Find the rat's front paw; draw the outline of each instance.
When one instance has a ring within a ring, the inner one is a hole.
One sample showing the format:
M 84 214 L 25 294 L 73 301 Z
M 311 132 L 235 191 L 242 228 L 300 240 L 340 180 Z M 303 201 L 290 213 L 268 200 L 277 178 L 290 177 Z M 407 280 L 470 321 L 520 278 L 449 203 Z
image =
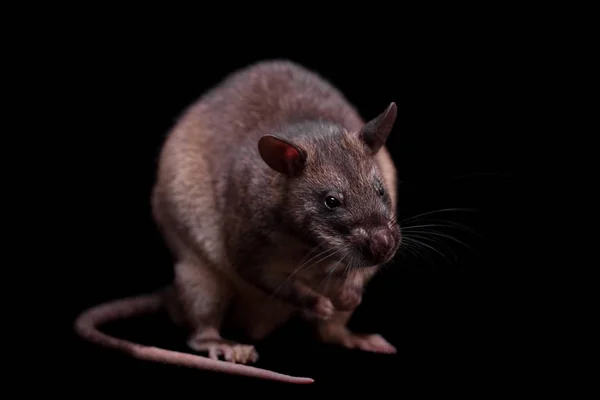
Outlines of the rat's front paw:
M 335 306 L 335 308 L 341 311 L 351 311 L 355 309 L 359 306 L 362 301 L 362 291 L 360 287 L 348 286 L 344 286 L 337 295 L 333 299 L 333 303 Z
M 312 319 L 314 318 L 322 320 L 327 320 L 333 315 L 334 311 L 334 307 L 331 301 L 327 298 L 322 296 L 317 298 L 309 309 L 304 310 L 305 315 Z

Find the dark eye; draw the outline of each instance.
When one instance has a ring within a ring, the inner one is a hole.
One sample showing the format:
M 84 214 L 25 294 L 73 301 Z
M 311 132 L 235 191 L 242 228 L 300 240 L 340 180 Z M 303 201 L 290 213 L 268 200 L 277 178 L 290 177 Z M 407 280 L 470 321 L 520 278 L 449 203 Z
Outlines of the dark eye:
M 377 183 L 376 188 L 377 192 L 379 196 L 383 196 L 385 194 L 385 190 L 383 186 L 384 185 L 378 184 Z
M 325 203 L 328 208 L 335 208 L 340 206 L 341 204 L 339 200 L 335 197 L 331 196 L 327 196 L 325 200 Z

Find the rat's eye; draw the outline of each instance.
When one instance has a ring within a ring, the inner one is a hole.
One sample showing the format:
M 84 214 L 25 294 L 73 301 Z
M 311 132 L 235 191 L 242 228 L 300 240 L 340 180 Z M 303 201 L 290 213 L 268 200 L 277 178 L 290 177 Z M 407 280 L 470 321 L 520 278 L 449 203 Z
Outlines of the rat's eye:
M 335 208 L 340 206 L 341 204 L 340 200 L 335 197 L 331 196 L 327 196 L 325 200 L 325 203 L 328 208 Z
M 385 190 L 383 186 L 379 183 L 375 185 L 375 187 L 379 196 L 383 196 L 385 194 Z

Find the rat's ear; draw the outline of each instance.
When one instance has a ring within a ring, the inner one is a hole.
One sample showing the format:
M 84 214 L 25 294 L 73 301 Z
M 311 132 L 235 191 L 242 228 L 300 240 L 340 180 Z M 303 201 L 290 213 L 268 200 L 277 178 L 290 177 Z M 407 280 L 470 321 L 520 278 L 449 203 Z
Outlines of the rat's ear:
M 297 176 L 303 171 L 306 160 L 306 154 L 304 150 L 288 141 L 279 137 L 272 135 L 263 135 L 258 142 L 258 149 L 261 156 L 266 164 L 277 172 L 290 176 Z
M 395 103 L 392 101 L 383 113 L 366 123 L 359 132 L 359 138 L 371 149 L 372 154 L 376 154 L 385 143 L 388 137 L 391 132 L 395 122 L 397 114 L 397 108 Z

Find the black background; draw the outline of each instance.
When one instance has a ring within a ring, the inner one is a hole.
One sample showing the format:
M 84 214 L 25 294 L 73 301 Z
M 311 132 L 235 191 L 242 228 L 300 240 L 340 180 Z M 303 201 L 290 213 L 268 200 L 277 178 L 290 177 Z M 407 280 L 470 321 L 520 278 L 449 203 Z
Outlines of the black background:
M 79 149 L 71 155 L 70 182 L 76 188 L 69 209 L 79 225 L 72 238 L 73 264 L 64 293 L 70 299 L 64 307 L 67 329 L 80 311 L 99 302 L 149 291 L 167 284 L 172 276 L 171 259 L 151 219 L 149 202 L 160 144 L 182 110 L 231 71 L 258 60 L 284 57 L 314 69 L 339 87 L 367 120 L 379 114 L 391 100 L 398 104 L 398 120 L 387 145 L 399 170 L 400 218 L 406 218 L 427 212 L 452 208 L 470 209 L 429 214 L 421 220 L 459 223 L 475 231 L 476 235 L 459 229 L 444 230 L 472 248 L 444 239 L 434 246 L 442 255 L 427 249 L 397 255 L 395 263 L 373 281 L 351 325 L 358 330 L 382 333 L 399 350 L 396 356 L 375 355 L 322 346 L 307 339 L 302 327 L 293 324 L 257 347 L 261 356 L 258 366 L 316 379 L 312 386 L 299 387 L 136 361 L 70 337 L 71 379 L 95 390 L 176 388 L 200 396 L 207 396 L 207 389 L 229 394 L 248 385 L 260 388 L 263 394 L 274 388 L 285 392 L 312 393 L 321 389 L 358 389 L 458 393 L 485 393 L 509 390 L 529 381 L 540 370 L 532 364 L 532 317 L 522 285 L 528 266 L 517 245 L 517 204 L 521 195 L 517 188 L 519 150 L 533 134 L 527 121 L 528 103 L 535 93 L 536 52 L 532 37 L 518 34 L 503 23 L 485 20 L 475 23 L 467 18 L 464 24 L 425 24 L 417 28 L 368 35 L 359 23 L 343 32 L 344 24 L 321 35 L 310 36 L 284 27 L 256 36 L 241 28 L 228 39 L 211 30 L 165 34 L 166 28 L 99 28 L 81 36 L 84 45 L 73 44 L 64 72 L 70 86 L 73 136 L 69 143 Z M 105 331 L 134 340 L 184 351 L 183 338 L 160 315 L 112 324 Z

